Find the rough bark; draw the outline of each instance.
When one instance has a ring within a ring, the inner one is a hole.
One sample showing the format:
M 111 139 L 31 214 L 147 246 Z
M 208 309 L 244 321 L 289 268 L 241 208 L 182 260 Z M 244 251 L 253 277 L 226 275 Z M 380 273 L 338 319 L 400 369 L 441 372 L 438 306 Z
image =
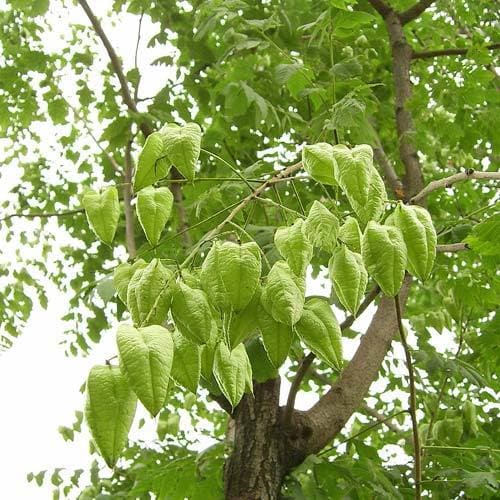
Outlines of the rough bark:
M 224 475 L 225 489 L 225 498 L 232 500 L 273 500 L 279 498 L 279 493 L 282 481 L 286 471 L 284 442 L 280 433 L 280 419 L 279 398 L 280 378 L 254 385 L 254 398 L 250 395 L 245 396 L 233 413 L 234 423 L 234 446 L 233 451 L 226 464 Z

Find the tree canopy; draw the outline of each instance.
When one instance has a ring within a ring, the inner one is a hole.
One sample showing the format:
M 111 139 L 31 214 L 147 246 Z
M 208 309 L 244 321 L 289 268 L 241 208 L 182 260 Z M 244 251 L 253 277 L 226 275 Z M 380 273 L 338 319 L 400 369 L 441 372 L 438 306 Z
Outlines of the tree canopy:
M 5 350 L 16 340 L 36 303 L 46 306 L 45 285 L 47 278 L 71 296 L 64 319 L 68 326 L 63 347 L 70 356 L 86 355 L 106 332 L 118 333 L 117 360 L 107 360 L 89 377 L 87 418 L 98 449 L 111 466 L 122 456 L 112 471 L 96 456 L 89 484 L 83 484 L 78 470 L 68 480 L 55 471 L 52 476 L 56 497 L 78 492 L 81 498 L 222 498 L 235 498 L 246 459 L 252 465 L 251 433 L 267 433 L 269 421 L 284 436 L 278 450 L 260 449 L 262 462 L 278 457 L 279 490 L 285 498 L 411 498 L 422 489 L 436 498 L 494 498 L 499 489 L 498 371 L 500 215 L 498 208 L 499 146 L 498 14 L 489 1 L 371 0 L 170 1 L 113 0 L 106 18 L 97 18 L 91 1 L 10 0 L 0 13 L 0 116 L 2 177 L 14 179 L 9 199 L 2 200 L 0 234 L 17 246 L 15 262 L 1 261 L 0 339 Z M 110 431 L 103 421 L 132 422 L 135 397 L 159 420 L 156 443 L 127 442 L 117 425 Z M 186 410 L 193 428 L 208 423 L 209 433 L 219 443 L 199 453 L 190 433 L 179 429 L 180 410 Z M 133 19 L 135 54 L 124 54 L 104 27 Z M 306 297 L 306 276 L 327 279 L 326 298 Z M 317 393 L 319 400 L 307 413 L 293 409 L 298 390 Z M 372 304 L 378 306 L 366 331 L 359 331 L 355 319 Z M 144 94 L 152 74 L 142 61 L 162 70 L 154 95 Z M 292 382 L 286 406 L 279 407 L 279 377 Z M 100 386 L 116 396 L 116 406 L 103 404 L 93 388 Z M 61 429 L 67 439 L 80 429 L 83 413 L 78 409 L 74 426 Z M 253 432 L 247 416 L 258 409 Z M 144 40 L 143 24 L 147 22 L 153 35 Z M 343 354 L 342 344 L 353 347 L 354 356 Z M 65 14 L 79 12 L 81 22 Z

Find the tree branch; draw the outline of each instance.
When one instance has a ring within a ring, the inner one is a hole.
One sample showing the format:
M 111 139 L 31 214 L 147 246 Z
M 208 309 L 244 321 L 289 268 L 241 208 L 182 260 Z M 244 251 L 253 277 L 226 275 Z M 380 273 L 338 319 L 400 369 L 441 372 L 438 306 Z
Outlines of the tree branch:
M 421 481 L 422 477 L 421 462 L 421 453 L 420 440 L 418 428 L 416 394 L 416 390 L 413 364 L 409 347 L 406 340 L 406 334 L 402 322 L 402 317 L 401 308 L 398 294 L 394 299 L 399 333 L 401 342 L 404 349 L 408 373 L 410 394 L 409 403 L 409 407 L 412 424 L 413 443 L 414 455 L 414 468 L 415 490 L 415 499 L 420 500 L 421 496 Z
M 444 244 L 442 245 L 437 245 L 436 250 L 437 252 L 444 253 L 448 252 L 452 253 L 470 249 L 469 245 L 466 243 L 459 242 L 461 243 Z
M 361 404 L 371 384 L 375 380 L 381 365 L 391 345 L 392 340 L 398 326 L 393 298 L 383 297 L 368 329 L 362 338 L 359 346 L 353 358 L 342 372 L 331 388 L 305 415 L 310 432 L 304 444 L 305 454 L 315 454 L 327 445 L 340 431 L 351 416 Z M 400 296 L 405 304 L 411 284 L 411 277 L 407 275 L 400 291 Z
M 137 251 L 136 252 L 135 233 L 135 215 L 131 204 L 132 196 L 132 190 L 131 185 L 133 174 L 133 162 L 131 153 L 132 141 L 130 140 L 127 144 L 125 152 L 124 178 L 123 191 L 124 211 L 125 217 L 126 247 L 130 258 L 135 258 Z
M 418 17 L 429 7 L 433 4 L 435 0 L 420 0 L 420 1 L 405 11 L 399 14 L 400 21 L 404 25 L 410 22 Z
M 130 92 L 128 81 L 123 70 L 122 64 L 117 54 L 102 27 L 100 22 L 97 18 L 88 4 L 86 0 L 77 0 L 85 12 L 95 31 L 101 40 L 107 52 L 111 62 L 111 64 L 120 84 L 121 92 L 124 102 L 129 109 L 134 112 L 138 112 L 136 104 Z M 146 122 L 141 122 L 140 128 L 144 135 L 147 136 L 153 132 L 151 125 Z
M 451 56 L 466 55 L 473 47 L 467 48 L 457 48 L 441 49 L 430 51 L 416 51 L 412 52 L 412 60 L 422 59 L 426 59 L 443 56 Z M 495 43 L 483 47 L 489 50 L 496 50 L 500 48 L 500 43 Z
M 432 181 L 418 193 L 410 199 L 410 203 L 415 203 L 423 199 L 430 193 L 438 189 L 450 187 L 454 184 L 466 180 L 474 179 L 479 180 L 493 180 L 500 181 L 500 172 L 492 172 L 476 171 L 472 169 L 469 169 L 464 172 L 461 172 L 442 179 Z
M 393 167 L 382 146 L 379 143 L 379 146 L 374 148 L 373 150 L 376 161 L 379 163 L 383 170 L 385 178 L 388 184 L 398 199 L 404 199 L 405 197 L 404 189 L 403 184 L 396 173 Z
M 18 213 L 10 214 L 2 218 L 0 218 L 0 222 L 12 219 L 13 218 L 39 218 L 62 217 L 77 214 L 83 213 L 86 211 L 82 208 L 83 209 L 76 209 L 63 212 L 56 212 L 34 213 Z
M 390 5 L 386 3 L 382 0 L 369 0 L 370 3 L 375 10 L 384 18 L 392 11 L 392 9 Z
M 284 424 L 287 428 L 291 424 L 296 397 L 302 381 L 315 358 L 315 354 L 311 352 L 301 360 L 295 376 L 290 388 L 284 413 Z M 380 287 L 377 285 L 368 293 L 358 309 L 357 316 L 350 315 L 341 323 L 340 328 L 342 331 L 350 327 L 358 316 L 363 313 L 366 309 L 373 301 L 380 292 Z

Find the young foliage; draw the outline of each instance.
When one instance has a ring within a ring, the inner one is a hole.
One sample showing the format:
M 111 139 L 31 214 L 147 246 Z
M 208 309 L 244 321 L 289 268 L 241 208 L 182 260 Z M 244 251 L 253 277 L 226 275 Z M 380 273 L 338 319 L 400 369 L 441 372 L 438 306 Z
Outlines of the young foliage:
M 166 319 L 171 303 L 173 290 L 175 283 L 175 277 L 173 273 L 163 265 L 159 259 L 153 259 L 145 268 L 136 270 L 131 279 L 128 286 L 127 297 L 127 306 L 135 326 L 161 325 Z
M 410 273 L 423 281 L 427 279 L 432 271 L 436 255 L 437 235 L 429 213 L 425 208 L 418 206 L 410 205 L 406 205 L 399 203 L 393 213 L 392 222 L 395 226 L 399 228 L 403 236 L 407 250 L 407 268 Z
M 206 343 L 210 340 L 210 336 L 213 325 L 211 310 L 205 292 L 201 290 L 191 288 L 182 282 L 179 282 L 176 286 L 172 301 L 172 316 L 179 332 L 189 340 L 197 344 L 201 345 Z
M 334 185 L 337 183 L 335 173 L 336 165 L 333 156 L 333 147 L 327 143 L 319 143 L 317 144 L 304 146 L 302 150 L 302 161 L 304 168 L 311 178 L 318 182 L 328 185 Z
M 164 148 L 164 142 L 163 135 L 159 132 L 154 132 L 147 137 L 139 156 L 133 182 L 134 189 L 137 193 L 142 189 L 153 184 L 160 179 L 166 177 L 170 169 L 170 164 L 166 161 L 162 160 L 165 155 Z
M 118 296 L 122 302 L 126 305 L 127 303 L 127 297 L 128 287 L 131 280 L 136 271 L 144 269 L 148 264 L 142 259 L 138 259 L 133 264 L 127 263 L 129 262 L 122 263 L 115 268 L 113 275 L 113 284 Z
M 329 211 L 321 202 L 315 200 L 310 209 L 304 225 L 306 235 L 313 245 L 331 254 L 337 245 L 337 238 L 339 234 L 339 222 L 336 216 Z
M 173 204 L 173 195 L 169 188 L 165 187 L 156 188 L 149 186 L 140 191 L 137 196 L 137 201 L 136 208 L 138 219 L 150 245 L 154 246 L 158 244 L 162 232 L 166 224 L 170 217 Z
M 195 123 L 189 123 L 183 126 L 169 123 L 163 126 L 159 133 L 163 139 L 164 151 L 170 161 L 185 178 L 191 181 L 194 179 L 196 163 L 200 155 L 202 134 L 200 127 Z
M 301 317 L 304 304 L 305 283 L 303 278 L 294 274 L 286 262 L 282 261 L 277 261 L 273 266 L 268 275 L 262 290 L 261 301 L 264 308 L 272 317 L 276 321 L 292 327 Z
M 333 313 L 331 307 L 326 300 L 319 298 L 311 298 L 306 301 L 302 315 L 299 322 L 295 326 L 297 333 L 306 346 L 315 354 L 333 368 L 340 371 L 343 362 L 342 349 L 341 332 L 339 324 Z
M 86 386 L 86 398 L 85 417 L 95 443 L 101 454 L 109 467 L 114 467 L 121 453 L 127 442 L 128 433 L 134 418 L 137 399 L 127 382 L 119 367 L 104 365 L 96 365 L 90 371 Z
M 220 342 L 215 350 L 213 372 L 221 391 L 228 400 L 233 408 L 237 406 L 246 390 L 249 390 L 248 384 L 251 379 L 251 366 L 244 345 L 240 344 L 231 351 L 224 342 Z
M 90 226 L 99 239 L 108 245 L 112 244 L 117 229 L 120 213 L 120 209 L 117 189 L 113 186 L 104 189 L 101 193 L 91 190 L 87 190 L 82 197 L 82 203 Z
M 281 256 L 286 260 L 291 270 L 298 276 L 304 276 L 313 254 L 313 246 L 306 234 L 306 225 L 303 219 L 298 218 L 291 226 L 279 227 L 275 233 L 274 240 L 276 247 Z
M 341 245 L 335 252 L 329 263 L 329 276 L 335 288 L 335 292 L 341 303 L 351 314 L 356 315 L 365 293 L 368 280 L 368 274 L 364 266 L 361 255 L 350 250 L 345 245 Z
M 361 245 L 362 233 L 358 222 L 356 218 L 348 216 L 345 220 L 343 225 L 339 229 L 338 237 L 348 248 L 354 252 L 359 253 L 361 252 Z
M 199 383 L 201 372 L 201 347 L 197 344 L 189 340 L 177 331 L 173 331 L 172 336 L 175 348 L 171 373 L 171 377 L 180 385 L 195 394 Z
M 391 296 L 397 295 L 401 287 L 404 278 L 407 260 L 407 252 L 405 243 L 400 230 L 397 227 L 381 225 L 371 220 L 368 224 L 363 235 L 362 244 L 362 258 L 368 272 L 379 285 L 384 294 Z
M 232 349 L 240 343 L 244 341 L 257 330 L 256 320 L 261 309 L 260 304 L 260 299 L 261 291 L 259 286 L 249 304 L 244 309 L 238 312 L 233 312 L 230 316 L 230 322 L 228 330 L 228 334 L 229 344 Z
M 154 418 L 164 406 L 167 396 L 170 374 L 174 353 L 174 344 L 170 332 L 161 326 L 153 325 L 142 328 L 135 328 L 131 325 L 121 324 L 118 328 L 116 339 L 119 353 L 120 366 L 129 384 L 141 402 Z
M 242 244 L 230 242 L 223 243 L 216 241 L 212 246 L 203 263 L 200 279 L 203 287 L 211 302 L 222 311 L 234 310 L 238 311 L 244 309 L 252 299 L 258 287 L 261 273 L 261 261 L 260 250 L 257 244 L 252 242 Z
M 288 355 L 294 334 L 293 328 L 286 324 L 275 321 L 272 316 L 267 313 L 265 309 L 261 307 L 257 316 L 258 320 L 258 326 L 262 336 L 262 341 L 268 357 L 274 367 L 277 369 L 284 363 Z

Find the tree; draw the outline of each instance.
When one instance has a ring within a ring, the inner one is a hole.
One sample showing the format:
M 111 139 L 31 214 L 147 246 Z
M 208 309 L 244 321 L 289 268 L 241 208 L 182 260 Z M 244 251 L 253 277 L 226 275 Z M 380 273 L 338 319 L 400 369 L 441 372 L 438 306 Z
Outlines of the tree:
M 44 305 L 43 275 L 74 296 L 68 305 L 67 354 L 84 354 L 110 329 L 118 332 L 119 363 L 109 359 L 89 376 L 87 419 L 100 452 L 111 466 L 123 455 L 112 473 L 97 461 L 87 488 L 78 483 L 79 471 L 66 483 L 56 470 L 51 479 L 61 494 L 83 487 L 80 497 L 186 498 L 246 498 L 419 498 L 424 489 L 435 498 L 490 498 L 498 492 L 497 368 L 496 340 L 499 287 L 497 272 L 499 217 L 497 206 L 498 125 L 495 14 L 489 2 L 352 0 L 269 2 L 220 1 L 188 2 L 125 0 L 113 2 L 110 18 L 120 22 L 128 12 L 138 20 L 135 66 L 127 68 L 88 1 L 77 0 L 89 24 L 69 24 L 62 52 L 50 51 L 43 38 L 55 22 L 47 1 L 25 2 L 13 0 L 2 14 L 1 129 L 7 139 L 4 168 L 16 168 L 20 179 L 1 217 L 6 238 L 19 238 L 18 263 L 3 270 L 2 342 L 7 348 L 30 314 L 34 295 Z M 160 411 L 157 444 L 145 447 L 133 442 L 121 450 L 137 396 L 153 415 Z M 195 454 L 189 436 L 178 430 L 178 409 L 188 409 L 193 425 L 206 418 L 220 444 Z M 154 62 L 171 76 L 154 96 L 142 95 L 139 62 L 152 46 L 163 52 Z M 335 316 L 325 298 L 304 297 L 305 270 L 324 276 L 329 263 Z M 54 165 L 42 155 L 40 125 L 53 129 L 53 144 L 63 159 Z M 298 390 L 315 391 L 320 398 L 307 412 L 294 409 Z M 377 306 L 366 332 L 352 330 L 354 319 L 373 303 Z M 413 458 L 402 464 L 382 457 L 390 444 Z M 146 18 L 157 31 L 140 51 L 141 25 Z M 16 218 L 34 219 L 32 236 L 16 231 Z M 279 404 L 281 376 L 292 381 L 286 405 Z M 340 336 L 358 346 L 350 359 L 343 360 Z M 452 332 L 451 347 L 436 350 L 441 332 Z M 57 246 L 61 231 L 70 237 L 73 245 Z M 73 428 L 62 428 L 67 438 L 80 427 L 81 411 Z M 50 8 L 59 15 L 67 5 L 53 0 Z M 25 247 L 43 250 L 26 259 Z M 107 62 L 104 67 L 97 56 L 104 46 Z M 393 353 L 400 341 L 405 361 Z

